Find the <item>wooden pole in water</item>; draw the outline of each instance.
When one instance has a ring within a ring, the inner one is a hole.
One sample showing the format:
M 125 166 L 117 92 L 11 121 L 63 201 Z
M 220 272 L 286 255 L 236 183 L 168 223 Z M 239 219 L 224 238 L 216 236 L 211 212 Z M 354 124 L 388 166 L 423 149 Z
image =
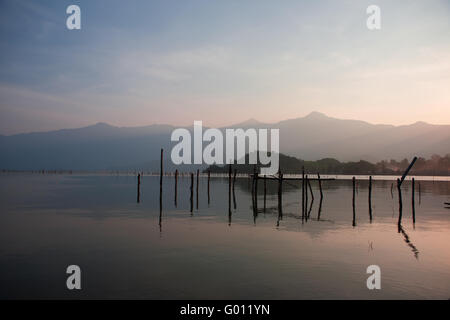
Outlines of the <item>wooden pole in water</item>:
M 311 213 L 314 201 L 314 199 L 312 199 L 310 205 L 307 215 L 309 220 Z
M 231 185 L 232 181 L 231 179 L 232 169 L 231 164 L 229 164 L 228 183 L 228 200 L 229 216 L 230 224 L 231 222 L 231 189 Z
M 399 215 L 398 222 L 399 226 L 401 224 L 402 216 L 402 200 L 401 185 L 401 181 L 398 177 L 397 182 L 397 186 L 399 201 Z
M 160 234 L 162 231 L 162 179 L 161 179 L 160 183 L 160 187 L 159 204 L 159 226 Z M 162 163 L 161 166 L 162 168 Z M 162 149 L 161 150 L 162 152 Z
M 254 198 L 255 198 L 254 195 L 254 178 L 252 174 L 249 174 L 249 180 L 251 176 L 251 180 L 252 182 L 251 185 L 251 192 L 252 206 L 253 214 L 254 212 L 254 205 L 255 207 Z
M 160 211 L 160 221 L 161 223 L 162 209 L 162 190 L 163 172 L 163 150 L 161 147 L 161 152 L 160 169 L 160 195 L 159 199 Z M 160 227 L 161 229 L 161 225 L 160 223 Z
M 283 175 L 280 170 L 279 173 L 279 177 L 278 194 L 278 206 L 279 216 L 282 220 L 282 189 Z
M 416 179 L 412 178 L 412 210 L 413 224 L 415 224 L 415 180 Z
M 175 200 L 174 198 L 175 203 L 175 207 L 177 207 L 177 192 L 178 176 L 178 171 L 176 168 L 175 175 Z
M 304 184 L 305 188 L 305 217 L 308 218 L 307 212 L 308 208 L 308 189 L 307 191 L 308 184 L 307 186 L 308 182 L 308 176 L 306 173 L 305 178 Z
M 254 164 L 253 169 L 253 174 L 251 175 L 252 179 L 251 193 L 252 199 L 252 207 L 254 219 L 254 222 L 256 222 L 256 218 L 255 203 L 255 181 L 256 167 Z
M 400 181 L 400 185 L 402 184 L 406 177 L 408 173 L 416 161 L 417 159 L 417 157 L 414 157 L 412 161 L 409 165 L 405 172 L 403 174 L 400 180 L 398 181 Z
M 305 177 L 304 167 L 302 167 L 302 218 L 304 217 L 305 211 L 305 179 L 304 181 Z
M 199 205 L 199 169 L 197 169 L 197 173 L 196 186 L 196 208 L 198 211 Z
M 309 189 L 311 194 L 312 201 L 314 201 L 314 196 L 310 182 L 309 178 L 308 181 L 307 179 Z
M 368 198 L 369 212 L 370 222 L 372 222 L 372 190 L 372 176 L 369 176 L 369 193 Z
M 401 189 L 401 185 L 405 179 L 408 173 L 416 161 L 418 157 L 414 157 L 412 161 L 406 170 L 403 174 L 401 178 L 402 179 L 397 179 L 397 187 L 399 195 L 399 222 L 398 220 L 399 227 L 400 227 L 402 216 L 402 202 Z
M 321 200 L 323 197 L 322 187 L 321 182 L 320 175 L 319 173 L 317 174 L 318 178 L 318 181 L 320 193 Z
M 266 212 L 266 190 L 267 192 L 266 187 L 266 175 L 264 175 L 264 181 L 263 179 L 264 183 L 264 212 Z
M 237 171 L 235 168 L 234 172 L 233 181 L 232 187 L 233 197 L 233 204 L 235 211 L 236 209 L 236 203 L 235 190 L 235 186 Z
M 321 211 L 322 207 L 323 195 L 321 182 L 320 175 L 318 172 L 317 177 L 318 175 L 318 181 L 320 193 L 320 199 L 318 211 L 318 215 L 317 220 L 320 220 Z
M 208 204 L 209 206 L 210 202 L 210 170 L 208 170 L 208 177 L 207 188 Z
M 193 210 L 193 196 L 194 180 L 194 175 L 191 171 L 191 177 L 190 194 L 190 211 L 192 214 Z
M 258 177 L 259 175 L 256 168 L 256 164 L 255 167 L 254 175 L 255 179 L 255 211 L 257 215 L 258 205 L 258 201 L 257 203 L 258 195 Z
M 161 152 L 160 167 L 160 186 L 162 189 L 163 173 L 163 150 L 161 147 Z
M 352 178 L 353 190 L 352 204 L 353 210 L 353 220 L 352 225 L 355 226 L 356 226 L 356 216 L 355 199 L 356 181 L 355 177 Z
M 309 188 L 309 190 L 311 194 L 311 203 L 309 209 L 307 213 L 308 218 L 309 218 L 311 213 L 314 201 L 314 196 L 311 185 L 310 180 L 311 179 L 307 179 L 307 183 Z
M 140 188 L 141 178 L 139 173 L 137 179 L 138 180 L 137 193 L 137 203 L 140 203 Z

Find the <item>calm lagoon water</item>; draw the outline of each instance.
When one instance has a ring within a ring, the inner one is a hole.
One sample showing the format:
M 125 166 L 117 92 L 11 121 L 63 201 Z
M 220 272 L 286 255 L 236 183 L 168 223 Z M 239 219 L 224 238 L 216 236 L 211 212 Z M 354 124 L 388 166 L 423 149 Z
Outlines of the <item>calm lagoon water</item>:
M 174 177 L 164 177 L 161 215 L 159 196 L 159 177 L 143 176 L 141 186 L 140 203 L 137 203 L 136 176 L 1 174 L 0 182 L 0 298 L 57 298 L 228 299 L 450 299 L 450 211 L 443 204 L 450 201 L 450 181 L 420 181 L 420 197 L 416 180 L 416 224 L 412 224 L 411 182 L 406 180 L 403 186 L 403 210 L 402 229 L 398 228 L 398 202 L 396 189 L 391 197 L 391 181 L 377 180 L 373 181 L 373 222 L 369 220 L 367 181 L 357 180 L 356 209 L 356 226 L 352 226 L 352 182 L 348 180 L 323 181 L 324 198 L 319 218 L 319 195 L 317 182 L 311 182 L 315 197 L 308 220 L 301 218 L 301 192 L 293 182 L 284 183 L 282 216 L 278 215 L 277 186 L 274 182 L 268 183 L 266 210 L 263 210 L 263 182 L 259 182 L 258 211 L 253 211 L 250 179 L 238 177 L 235 190 L 236 208 L 231 200 L 231 217 L 228 208 L 228 179 L 211 178 L 210 205 L 207 199 L 207 179 L 200 177 L 198 210 L 194 191 L 194 211 L 190 212 L 190 177 L 179 178 L 177 208 L 174 202 Z M 82 291 L 66 290 L 66 267 L 73 264 L 79 265 L 82 271 Z M 368 290 L 366 286 L 366 268 L 373 263 L 381 267 L 381 290 Z

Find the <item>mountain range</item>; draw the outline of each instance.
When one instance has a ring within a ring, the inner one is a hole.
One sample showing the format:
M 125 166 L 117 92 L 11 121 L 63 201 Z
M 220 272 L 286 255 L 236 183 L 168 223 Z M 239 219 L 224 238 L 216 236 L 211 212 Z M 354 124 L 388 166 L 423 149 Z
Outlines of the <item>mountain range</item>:
M 134 169 L 159 170 L 160 148 L 165 149 L 165 164 L 167 171 L 176 168 L 169 159 L 170 151 L 174 144 L 170 140 L 170 136 L 176 126 L 156 124 L 138 127 L 117 127 L 102 122 L 82 128 L 0 136 L 0 169 L 15 170 L 119 170 Z M 363 121 L 332 118 L 318 112 L 313 112 L 304 117 L 286 120 L 275 123 L 263 123 L 253 119 L 228 127 L 231 128 L 278 128 L 280 132 L 280 152 L 306 160 L 316 160 L 324 158 L 333 158 L 343 161 L 352 161 L 365 160 L 373 162 L 385 159 L 396 159 L 411 158 L 415 155 L 426 158 L 434 154 L 444 155 L 450 152 L 450 125 L 434 125 L 423 122 L 400 126 L 371 124 Z

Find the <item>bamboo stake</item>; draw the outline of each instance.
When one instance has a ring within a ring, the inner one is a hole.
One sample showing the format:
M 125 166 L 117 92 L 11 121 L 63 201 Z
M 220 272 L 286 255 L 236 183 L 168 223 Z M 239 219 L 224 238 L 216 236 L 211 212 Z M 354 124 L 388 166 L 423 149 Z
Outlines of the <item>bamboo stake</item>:
M 191 177 L 190 194 L 190 211 L 192 215 L 193 209 L 193 196 L 194 180 L 194 175 L 191 171 Z
M 174 198 L 175 207 L 177 207 L 177 196 L 178 180 L 178 171 L 176 168 L 175 175 L 175 200 Z
M 352 178 L 353 190 L 352 204 L 353 210 L 353 219 L 352 226 L 356 226 L 356 214 L 355 201 L 355 197 L 356 181 L 355 177 Z
M 310 181 L 311 180 L 307 179 L 308 186 L 311 194 L 312 201 L 314 201 L 314 196 L 310 182 Z
M 234 210 L 236 210 L 236 203 L 235 190 L 235 186 L 237 171 L 235 168 L 234 172 L 232 188 L 233 198 L 233 202 Z
M 159 224 L 160 232 L 162 232 L 162 192 L 163 174 L 163 150 L 161 147 L 161 151 L 160 168 L 160 185 L 159 204 Z
M 282 189 L 283 175 L 280 170 L 279 174 L 279 178 L 278 193 L 278 209 L 280 218 L 282 219 Z
M 417 159 L 417 157 L 414 157 L 412 161 L 406 170 L 403 174 L 400 180 L 400 187 L 401 185 L 405 179 L 408 173 L 416 161 Z
M 256 168 L 256 164 L 255 167 L 254 179 L 255 183 L 255 213 L 257 217 L 258 211 L 258 175 L 259 175 Z
M 162 189 L 163 173 L 163 150 L 161 147 L 161 153 L 160 168 L 160 185 Z
M 229 170 L 228 179 L 229 181 L 228 186 L 228 200 L 229 218 L 229 225 L 231 225 L 231 213 L 232 215 L 231 208 L 231 185 L 232 181 L 231 178 L 232 168 L 230 163 L 229 166 Z
M 323 197 L 322 187 L 320 175 L 318 172 L 317 176 L 318 174 L 318 179 L 320 194 L 321 200 Z
M 397 179 L 397 186 L 399 201 L 399 212 L 398 225 L 401 225 L 402 215 L 402 201 L 401 184 L 401 180 L 399 179 Z
M 416 179 L 412 178 L 412 210 L 413 224 L 415 224 L 415 180 Z
M 199 169 L 197 169 L 196 186 L 196 208 L 198 211 L 199 205 Z
M 208 177 L 207 188 L 208 204 L 209 206 L 210 202 L 210 170 L 208 170 Z
M 308 190 L 305 188 L 309 187 L 307 186 L 308 180 L 308 176 L 306 173 L 305 178 L 305 183 L 304 181 L 305 190 L 305 205 L 304 203 L 305 209 L 304 207 L 306 220 L 307 222 L 308 216 L 308 203 L 309 205 L 308 198 Z
M 302 219 L 304 218 L 305 210 L 305 179 L 304 181 L 305 177 L 304 167 L 302 167 Z
M 140 203 L 140 188 L 141 178 L 139 173 L 137 179 L 138 180 L 137 191 L 137 203 Z
M 369 212 L 370 222 L 372 222 L 372 176 L 370 176 L 369 179 L 369 193 L 368 198 Z
M 323 197 L 322 187 L 321 182 L 320 175 L 318 172 L 317 177 L 318 175 L 318 181 L 320 193 L 320 200 L 319 204 L 318 215 L 317 219 L 319 222 L 321 213 Z
M 264 183 L 264 212 L 266 212 L 266 191 L 267 193 L 266 186 L 266 175 L 264 175 L 264 181 L 263 179 Z

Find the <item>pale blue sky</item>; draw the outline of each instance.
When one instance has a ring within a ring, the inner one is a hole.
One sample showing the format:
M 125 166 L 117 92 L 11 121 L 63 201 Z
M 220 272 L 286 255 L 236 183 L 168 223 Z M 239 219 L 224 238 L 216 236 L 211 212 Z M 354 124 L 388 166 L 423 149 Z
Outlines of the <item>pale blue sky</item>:
M 100 121 L 122 126 L 130 126 L 163 123 L 182 125 L 192 124 L 194 120 L 203 120 L 205 125 L 221 126 L 253 118 L 267 123 L 302 116 L 315 110 L 337 117 L 359 119 L 375 123 L 408 124 L 419 120 L 434 123 L 450 123 L 450 0 L 364 1 L 345 0 L 293 1 L 244 0 L 134 1 L 48 1 L 0 0 L 0 134 L 48 130 L 88 125 Z M 82 29 L 77 31 L 66 30 L 66 6 L 77 3 L 81 7 Z M 366 27 L 366 7 L 374 3 L 381 7 L 382 30 L 370 32 Z

